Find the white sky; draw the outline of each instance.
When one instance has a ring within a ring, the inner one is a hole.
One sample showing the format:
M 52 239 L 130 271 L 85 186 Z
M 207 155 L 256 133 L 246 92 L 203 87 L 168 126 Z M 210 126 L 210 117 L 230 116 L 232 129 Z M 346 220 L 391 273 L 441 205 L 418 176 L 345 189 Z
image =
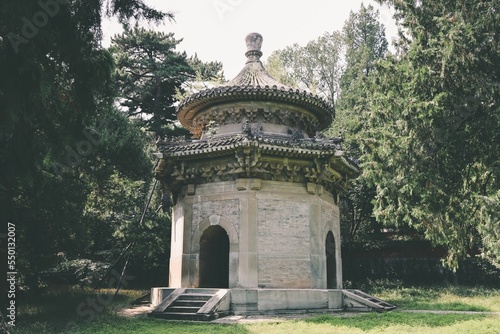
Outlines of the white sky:
M 167 22 L 159 26 L 144 23 L 144 27 L 156 30 L 175 33 L 175 38 L 184 40 L 178 45 L 178 51 L 186 51 L 189 56 L 196 54 L 203 61 L 222 61 L 226 79 L 230 80 L 235 77 L 244 65 L 246 58 L 244 54 L 246 50 L 244 39 L 249 32 L 257 32 L 263 35 L 263 61 L 275 50 L 297 43 L 303 45 L 325 33 L 341 29 L 350 12 L 359 10 L 361 3 L 373 5 L 380 13 L 380 21 L 386 26 L 386 35 L 389 41 L 397 34 L 392 17 L 392 11 L 370 0 L 322 0 L 292 1 L 278 0 L 145 0 L 145 3 L 159 10 L 174 12 L 176 22 Z M 104 35 L 103 46 L 109 46 L 111 36 L 123 31 L 117 21 L 110 21 L 103 24 Z

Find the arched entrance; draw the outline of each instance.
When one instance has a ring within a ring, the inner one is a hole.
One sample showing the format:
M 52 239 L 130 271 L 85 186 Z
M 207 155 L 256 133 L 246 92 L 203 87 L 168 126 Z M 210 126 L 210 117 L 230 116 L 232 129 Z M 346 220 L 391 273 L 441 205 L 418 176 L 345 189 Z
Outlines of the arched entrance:
M 331 231 L 327 234 L 325 247 L 326 251 L 326 258 L 327 280 L 327 289 L 337 289 L 336 274 L 336 265 L 335 242 L 333 234 Z
M 211 226 L 206 229 L 201 237 L 200 242 L 199 271 L 199 288 L 228 288 L 229 280 L 229 238 L 224 228 L 217 226 Z

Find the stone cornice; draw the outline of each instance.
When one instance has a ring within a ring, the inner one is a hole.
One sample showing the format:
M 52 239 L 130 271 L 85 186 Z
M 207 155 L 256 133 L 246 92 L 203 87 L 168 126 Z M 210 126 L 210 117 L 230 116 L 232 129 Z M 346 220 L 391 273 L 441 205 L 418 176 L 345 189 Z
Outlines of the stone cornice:
M 281 136 L 265 136 L 250 138 L 243 134 L 239 135 L 212 139 L 198 140 L 182 142 L 175 142 L 161 141 L 157 143 L 160 153 L 156 153 L 158 158 L 165 158 L 169 157 L 174 158 L 188 157 L 203 155 L 213 156 L 227 153 L 229 151 L 244 147 L 256 147 L 263 151 L 279 155 L 308 156 L 312 156 L 321 157 L 338 155 L 341 150 L 340 144 L 341 140 L 337 138 L 333 139 L 321 139 L 311 138 L 293 139 L 289 137 Z
M 181 142 L 158 142 L 159 152 L 156 156 L 161 160 L 156 172 L 156 177 L 161 180 L 165 191 L 175 192 L 183 185 L 190 183 L 206 183 L 252 177 L 261 179 L 294 182 L 311 182 L 322 185 L 327 189 L 333 191 L 346 187 L 346 179 L 355 178 L 360 172 L 355 164 L 344 157 L 340 145 L 340 139 L 310 138 L 295 139 L 288 137 L 278 137 L 266 136 L 250 137 L 242 134 L 237 136 Z
M 329 126 L 332 120 L 333 110 L 330 104 L 318 96 L 304 91 L 288 89 L 274 85 L 275 86 L 222 86 L 201 91 L 193 94 L 182 101 L 178 107 L 178 112 L 177 117 L 182 124 L 195 133 L 200 125 L 192 123 L 198 113 L 211 107 L 232 102 L 253 101 L 286 103 L 295 106 L 302 107 L 314 115 L 317 119 L 316 125 L 318 130 L 322 130 Z

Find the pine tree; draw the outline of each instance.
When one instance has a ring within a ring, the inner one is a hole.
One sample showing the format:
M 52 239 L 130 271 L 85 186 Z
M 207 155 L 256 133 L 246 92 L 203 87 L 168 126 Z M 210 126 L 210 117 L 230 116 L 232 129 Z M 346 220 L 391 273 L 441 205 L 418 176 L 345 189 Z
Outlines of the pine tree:
M 175 48 L 182 41 L 175 39 L 173 33 L 165 33 L 148 30 L 136 26 L 132 29 L 126 29 L 123 34 L 115 36 L 112 40 L 111 50 L 116 61 L 116 82 L 119 95 L 119 103 L 125 110 L 128 116 L 141 119 L 146 128 L 161 136 L 165 135 L 165 125 L 173 123 L 176 119 L 175 111 L 176 91 L 182 91 L 182 86 L 188 79 L 193 77 L 195 73 L 189 64 L 185 53 L 176 52 Z

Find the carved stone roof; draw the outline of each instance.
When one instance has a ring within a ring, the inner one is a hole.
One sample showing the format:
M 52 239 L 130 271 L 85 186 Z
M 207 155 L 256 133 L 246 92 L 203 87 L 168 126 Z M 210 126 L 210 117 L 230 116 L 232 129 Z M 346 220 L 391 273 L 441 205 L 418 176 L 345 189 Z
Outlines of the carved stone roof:
M 168 139 L 157 141 L 159 163 L 155 172 L 156 176 L 162 183 L 164 192 L 179 194 L 184 185 L 233 180 L 241 178 L 256 178 L 268 180 L 304 183 L 310 182 L 320 184 L 333 193 L 347 185 L 346 180 L 359 176 L 359 170 L 356 163 L 346 157 L 341 145 L 342 138 L 327 138 L 318 131 L 328 127 L 331 122 L 333 112 L 331 105 L 321 98 L 308 92 L 289 88 L 275 80 L 265 69 L 260 60 L 262 39 L 261 34 L 254 33 L 247 35 L 247 61 L 243 69 L 234 79 L 219 87 L 203 90 L 184 99 L 178 107 L 178 118 L 183 125 L 190 129 L 196 139 L 186 140 Z
M 166 141 L 158 142 L 157 144 L 163 157 L 167 156 L 172 157 L 199 155 L 208 154 L 213 155 L 214 152 L 220 152 L 234 148 L 249 145 L 272 151 L 287 153 L 295 152 L 298 154 L 322 156 L 326 156 L 341 151 L 340 143 L 341 139 L 337 138 L 329 139 L 303 138 L 297 139 L 293 139 L 283 136 L 269 136 L 264 134 L 260 136 L 252 137 L 244 135 L 234 136 L 230 136 L 213 139 L 174 142 L 172 141 Z
M 285 91 L 290 89 L 290 88 L 277 81 L 266 71 L 260 59 L 262 53 L 260 49 L 262 44 L 262 36 L 257 33 L 252 33 L 246 36 L 247 50 L 245 54 L 247 57 L 247 61 L 244 67 L 234 79 L 226 83 L 224 86 L 251 86 L 258 87 L 256 86 L 264 87 L 268 86 L 271 87 L 275 86 L 280 88 L 283 87 Z
M 208 161 L 225 156 L 228 161 L 234 158 L 235 153 L 240 152 L 246 148 L 256 152 L 286 159 L 290 158 L 311 160 L 318 159 L 328 161 L 332 159 L 336 160 L 335 167 L 336 171 L 351 178 L 357 177 L 359 170 L 356 163 L 345 157 L 340 144 L 342 140 L 341 138 L 326 138 L 320 135 L 313 138 L 303 138 L 275 135 L 270 135 L 261 132 L 255 133 L 248 132 L 240 134 L 236 136 L 223 136 L 216 138 L 189 141 L 183 140 L 178 141 L 168 140 L 156 142 L 160 152 L 156 154 L 157 158 L 167 161 L 193 161 L 193 159 L 198 161 Z M 163 168 L 157 168 L 157 174 L 164 174 Z M 203 160 L 203 157 L 209 158 L 207 160 Z
M 330 139 L 321 137 L 309 138 L 300 138 L 275 135 L 271 136 L 264 133 L 254 134 L 250 133 L 199 140 L 185 141 L 179 141 L 167 140 L 158 142 L 159 151 L 156 155 L 160 162 L 155 171 L 156 177 L 161 180 L 165 192 L 178 192 L 183 185 L 190 183 L 204 183 L 218 181 L 224 181 L 250 177 L 271 180 L 293 182 L 311 182 L 322 185 L 327 190 L 333 193 L 346 187 L 346 179 L 358 177 L 359 171 L 355 163 L 344 157 L 340 145 L 341 138 Z
M 332 120 L 333 110 L 332 106 L 322 98 L 309 92 L 291 88 L 284 85 L 272 77 L 265 69 L 260 59 L 262 55 L 260 48 L 262 44 L 262 36 L 257 33 L 251 33 L 246 37 L 247 49 L 246 55 L 247 61 L 244 67 L 234 79 L 218 87 L 200 91 L 191 95 L 182 101 L 177 108 L 179 121 L 186 127 L 191 130 L 195 129 L 197 125 L 193 124 L 193 120 L 198 113 L 211 107 L 221 104 L 226 103 L 246 101 L 261 101 L 287 103 L 296 106 L 302 107 L 312 113 L 317 117 L 319 126 L 317 130 L 322 130 L 328 127 Z

